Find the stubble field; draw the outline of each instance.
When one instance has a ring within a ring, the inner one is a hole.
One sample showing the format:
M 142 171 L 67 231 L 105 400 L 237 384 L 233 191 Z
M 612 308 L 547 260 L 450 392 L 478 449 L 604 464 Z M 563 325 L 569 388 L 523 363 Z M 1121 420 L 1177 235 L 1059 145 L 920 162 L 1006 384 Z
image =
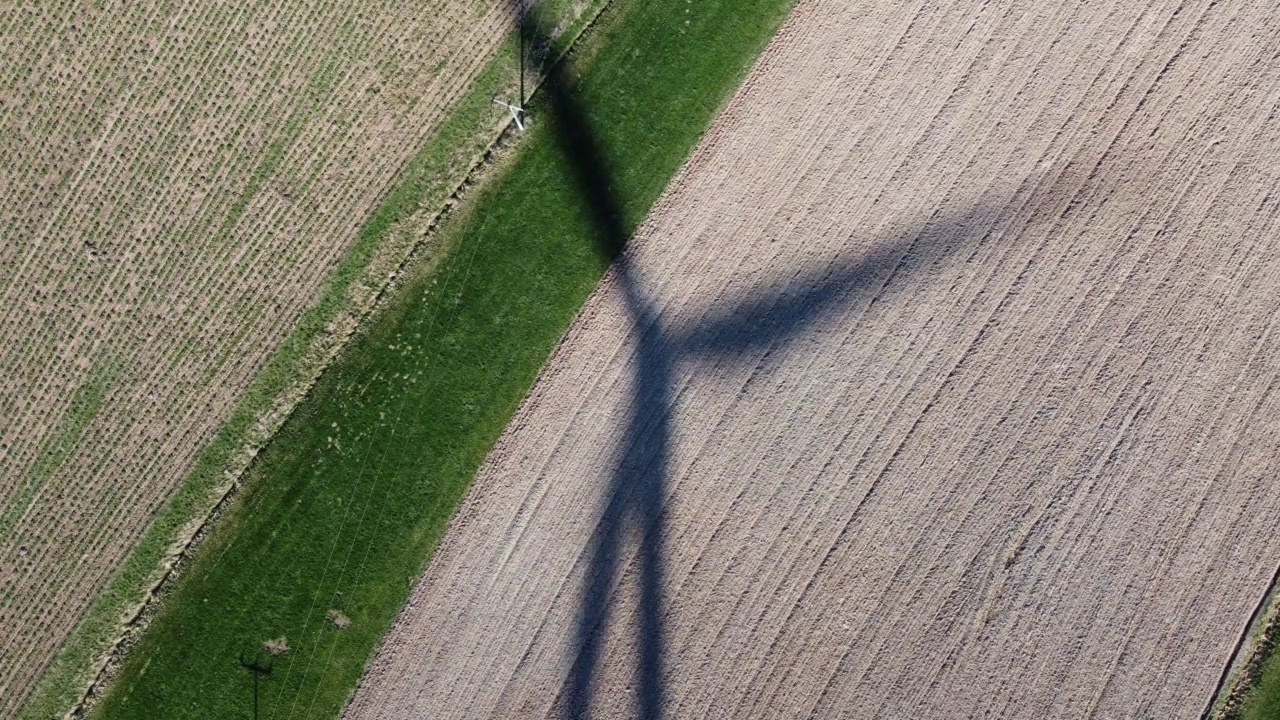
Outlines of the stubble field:
M 347 717 L 535 717 L 580 713 L 684 717 L 1200 717 L 1277 568 L 1273 533 L 1280 519 L 1280 334 L 1277 160 L 1280 155 L 1280 14 L 1263 2 L 855 2 L 802 0 L 738 94 L 583 311 L 485 466 L 348 709 Z
M 59 647 L 129 551 L 254 382 L 263 398 L 220 441 L 186 505 L 165 521 L 196 523 L 249 457 L 237 443 L 262 441 L 306 387 L 287 384 L 297 361 L 316 371 L 417 239 L 407 221 L 423 203 L 443 201 L 450 173 L 416 179 L 417 187 L 374 221 L 403 228 L 361 228 L 398 178 L 481 74 L 511 30 L 510 3 L 383 3 L 17 3 L 0 16 L 0 295 L 0 717 L 13 717 Z M 142 580 L 128 580 L 105 606 L 90 639 L 82 637 L 56 693 L 71 692 L 120 615 L 141 600 Z M 154 547 L 129 572 L 154 578 L 164 545 L 194 528 L 173 526 L 154 533 Z M 429 169 L 464 172 L 476 152 L 465 132 L 457 156 Z M 502 114 L 485 99 L 475 119 L 492 133 Z M 288 336 L 294 343 L 268 379 L 258 375 Z

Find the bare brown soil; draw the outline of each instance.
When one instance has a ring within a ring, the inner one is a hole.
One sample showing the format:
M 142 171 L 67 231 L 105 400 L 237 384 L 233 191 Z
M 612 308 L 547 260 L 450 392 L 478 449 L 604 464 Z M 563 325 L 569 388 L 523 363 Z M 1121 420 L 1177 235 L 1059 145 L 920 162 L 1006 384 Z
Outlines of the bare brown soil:
M 595 717 L 628 717 L 656 698 L 668 717 L 1001 717 L 1198 718 L 1277 565 L 1275 530 L 1280 522 L 1280 196 L 1275 168 L 1280 160 L 1280 14 L 1274 4 L 1241 0 L 922 2 L 804 0 L 572 329 L 487 464 L 348 710 L 348 717 L 553 717 L 588 698 Z
M 421 148 L 510 31 L 509 2 L 266 3 L 157 2 L 20 4 L 0 14 L 0 366 L 0 717 L 11 717 L 97 591 L 192 464 L 259 369 L 311 305 L 375 204 L 414 152 Z M 414 238 L 396 238 L 352 287 L 352 300 L 368 300 L 408 250 Z M 279 416 L 261 419 L 264 428 L 278 426 Z

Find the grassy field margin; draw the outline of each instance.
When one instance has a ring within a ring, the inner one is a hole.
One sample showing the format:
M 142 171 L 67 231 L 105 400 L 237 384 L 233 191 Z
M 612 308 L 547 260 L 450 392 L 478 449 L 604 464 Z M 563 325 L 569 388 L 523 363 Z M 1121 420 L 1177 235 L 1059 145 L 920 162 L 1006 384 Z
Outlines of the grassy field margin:
M 271 439 L 376 305 L 413 255 L 423 253 L 423 242 L 510 124 L 509 116 L 490 102 L 495 95 L 511 96 L 516 86 L 516 41 L 508 40 L 426 146 L 411 159 L 392 188 L 374 210 L 312 306 L 255 378 L 213 440 L 206 446 L 173 495 L 151 522 L 62 646 L 18 715 L 19 720 L 42 720 L 67 716 L 80 707 L 148 618 L 156 598 L 177 575 L 183 558 L 207 527 L 222 503 L 234 492 L 254 457 Z M 548 13 L 559 20 L 556 53 L 566 51 L 609 0 L 541 0 Z M 252 193 L 270 174 L 269 166 L 252 180 L 245 193 Z
M 1207 716 L 1214 720 L 1274 720 L 1280 717 L 1280 590 L 1274 580 L 1242 642 L 1242 646 L 1228 672 Z
M 263 686 L 263 717 L 334 717 L 346 705 L 368 659 L 403 604 L 472 478 L 572 319 L 606 269 L 594 246 L 587 214 L 539 99 L 534 99 L 532 128 L 500 163 L 501 169 L 440 226 L 437 247 L 448 249 L 409 276 L 321 378 L 257 459 L 218 523 L 193 557 L 93 714 L 100 717 L 231 717 L 247 713 L 251 684 L 238 659 L 261 656 L 268 639 L 291 649 L 274 658 L 274 676 Z M 602 144 L 628 232 L 638 226 L 790 9 L 793 0 L 615 0 L 581 46 L 569 72 Z

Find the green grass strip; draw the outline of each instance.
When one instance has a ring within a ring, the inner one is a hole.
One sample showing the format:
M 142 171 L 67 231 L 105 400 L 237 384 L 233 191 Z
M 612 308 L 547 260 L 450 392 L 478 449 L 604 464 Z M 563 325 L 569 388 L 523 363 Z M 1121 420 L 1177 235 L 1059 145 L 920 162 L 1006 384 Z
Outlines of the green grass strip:
M 1249 640 L 1257 643 L 1241 670 L 1237 686 L 1231 689 L 1229 695 L 1217 698 L 1215 706 L 1209 716 L 1212 720 L 1280 720 L 1280 622 L 1274 617 L 1277 610 L 1274 597 L 1267 600 L 1270 607 L 1264 607 L 1259 621 L 1261 625 L 1258 638 Z
M 1243 720 L 1275 720 L 1280 717 L 1280 652 L 1273 652 L 1266 661 L 1256 685 L 1249 696 L 1240 715 Z
M 326 373 L 262 454 L 217 527 L 189 564 L 94 714 L 110 718 L 248 718 L 252 683 L 239 658 L 268 660 L 262 643 L 283 637 L 290 651 L 272 660 L 273 676 L 262 684 L 262 718 L 338 717 L 377 644 L 402 606 L 472 478 L 568 325 L 605 270 L 593 246 L 585 209 L 550 128 L 538 122 L 501 173 L 440 231 L 449 251 L 431 271 L 409 279 Z M 607 154 L 628 231 L 639 224 L 788 11 L 793 0 L 619 0 L 591 33 L 573 76 Z M 344 630 L 325 617 L 332 609 L 352 620 Z M 547 116 L 535 100 L 534 118 Z

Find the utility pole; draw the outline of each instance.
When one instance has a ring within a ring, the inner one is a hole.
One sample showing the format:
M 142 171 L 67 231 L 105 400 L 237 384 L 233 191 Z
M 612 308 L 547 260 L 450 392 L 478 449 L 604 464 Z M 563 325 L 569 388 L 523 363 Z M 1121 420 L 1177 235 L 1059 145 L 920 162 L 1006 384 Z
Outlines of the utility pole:
M 272 669 L 270 665 L 263 666 L 258 662 L 257 658 L 250 662 L 245 660 L 243 654 L 239 658 L 239 664 L 253 675 L 253 716 L 254 720 L 258 720 L 259 714 L 259 704 L 258 700 L 259 692 L 259 677 L 271 677 Z

